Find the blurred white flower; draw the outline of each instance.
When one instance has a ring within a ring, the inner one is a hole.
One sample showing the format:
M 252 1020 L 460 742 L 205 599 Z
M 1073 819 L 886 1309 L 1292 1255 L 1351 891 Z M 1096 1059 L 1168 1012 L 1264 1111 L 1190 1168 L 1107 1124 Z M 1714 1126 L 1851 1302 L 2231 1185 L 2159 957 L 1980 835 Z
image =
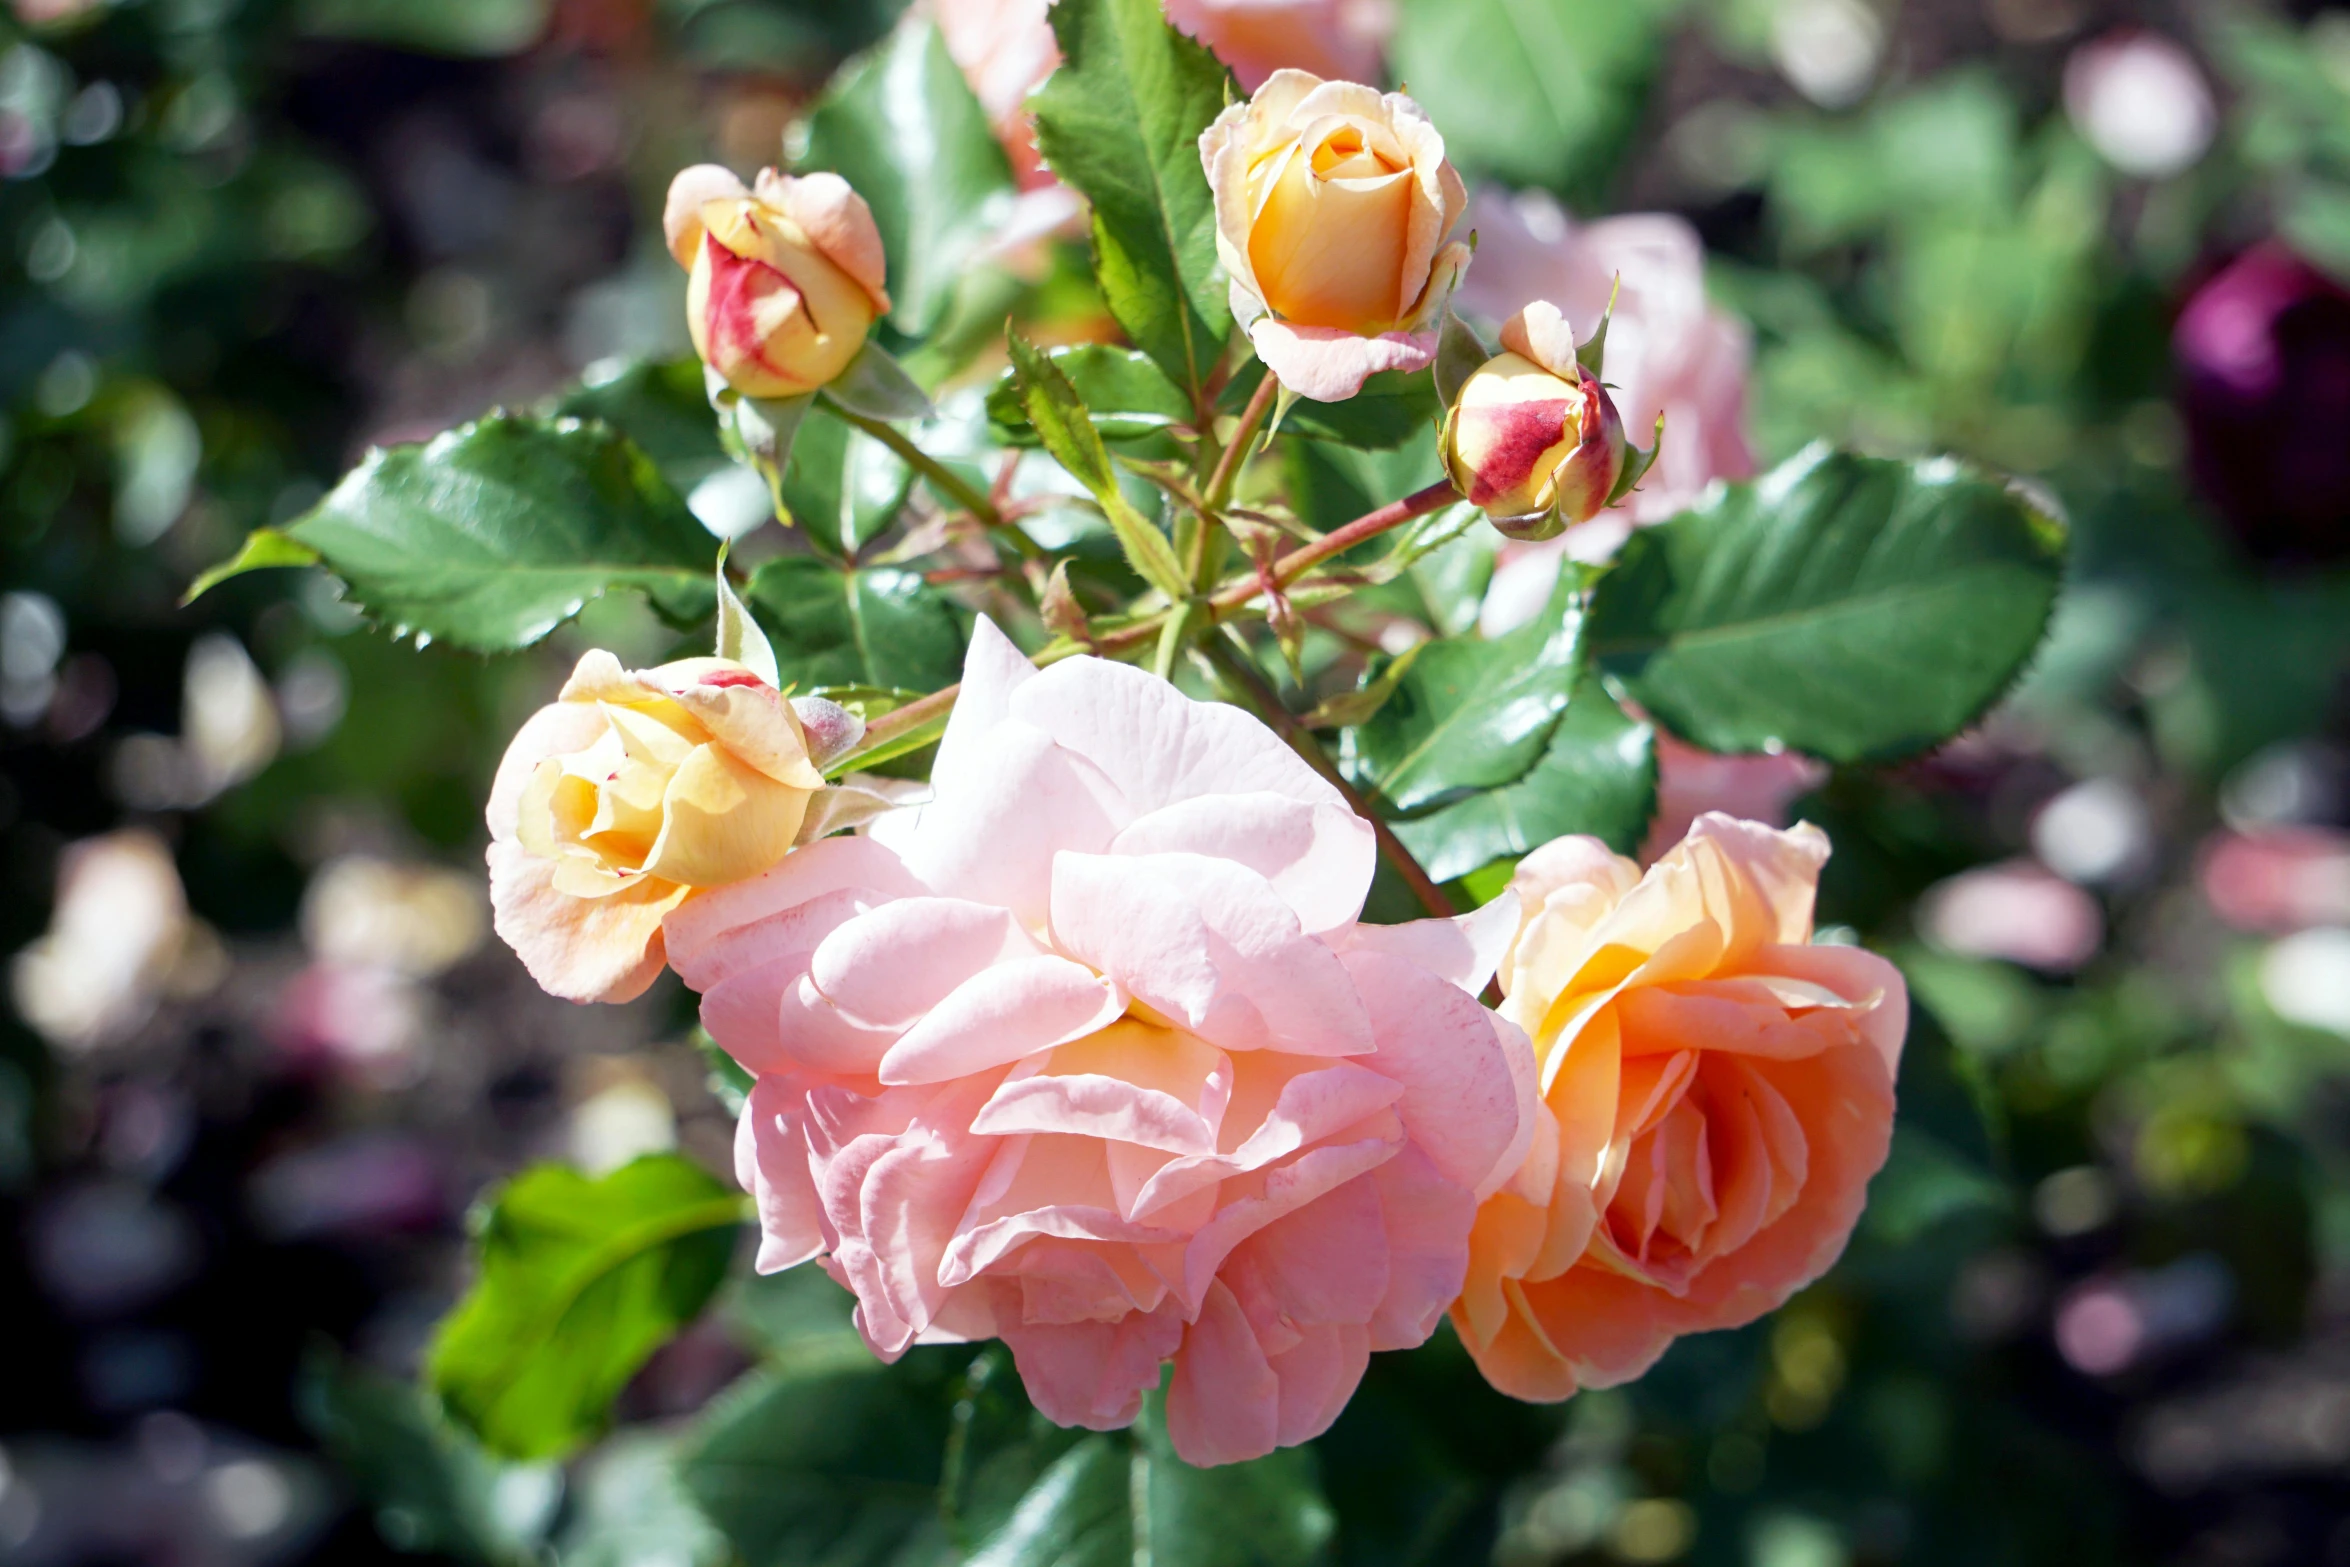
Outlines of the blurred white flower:
M 151 830 L 129 829 L 70 845 L 62 857 L 50 927 L 15 956 L 11 970 L 12 994 L 19 1013 L 53 1045 L 77 1051 L 125 1037 L 143 1024 L 166 987 L 193 931 L 184 891 L 168 846 Z
M 0 597 L 0 715 L 16 727 L 26 727 L 39 720 L 48 709 L 57 687 L 56 667 L 66 648 L 66 624 L 60 607 L 48 596 L 32 592 L 11 592 Z
M 2016 860 L 1968 871 L 1930 887 L 1918 902 L 1917 919 L 1921 931 L 1933 945 L 1960 955 L 2006 960 L 2048 972 L 2070 972 L 2088 961 L 2101 947 L 2104 935 L 2102 914 L 2093 897 L 2034 861 Z
M 1782 0 L 1772 18 L 1771 52 L 1784 77 L 1812 102 L 1828 110 L 1849 107 L 1865 96 L 1874 79 L 1885 45 L 1884 26 L 1874 10 L 1860 0 Z
M 2126 881 L 2148 868 L 2155 851 L 2154 827 L 2146 805 L 2134 789 L 2116 778 L 2094 778 L 2072 785 L 2048 801 L 2033 818 L 2030 841 L 2040 861 L 2069 881 L 2094 886 Z
M 640 1156 L 674 1149 L 677 1140 L 674 1110 L 667 1096 L 654 1084 L 632 1073 L 616 1076 L 576 1106 L 570 1115 L 569 1150 L 572 1162 L 591 1175 L 604 1175 Z
M 258 774 L 276 756 L 282 732 L 269 686 L 241 644 L 227 633 L 214 632 L 198 637 L 190 648 L 183 691 L 182 748 L 191 766 L 191 785 L 201 791 L 196 804 Z
M 2160 34 L 2128 28 L 2079 47 L 2068 60 L 2064 76 L 2064 102 L 2075 127 L 2106 161 L 2126 174 L 2151 179 L 2173 176 L 2194 165 L 2208 150 L 2219 126 L 2216 105 L 2202 72 L 2184 48 Z
M 304 896 L 299 922 L 306 945 L 319 960 L 354 967 L 379 967 L 414 977 L 428 977 L 453 965 L 477 948 L 487 932 L 486 901 L 479 876 L 429 865 L 401 864 L 364 855 L 349 855 L 330 861 L 312 877 Z
M 2327 927 L 2302 931 L 2275 942 L 2264 954 L 2259 967 L 2259 983 L 2263 998 L 2278 1016 L 2293 1023 L 2350 1037 L 2350 928 Z

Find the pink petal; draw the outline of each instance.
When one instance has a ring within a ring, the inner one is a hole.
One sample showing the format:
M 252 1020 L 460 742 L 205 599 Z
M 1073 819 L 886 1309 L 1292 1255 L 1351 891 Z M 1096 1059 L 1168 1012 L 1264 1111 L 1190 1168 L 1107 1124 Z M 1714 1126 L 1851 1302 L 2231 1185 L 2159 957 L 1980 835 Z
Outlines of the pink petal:
M 1369 1330 L 1353 1323 L 1308 1326 L 1297 1345 L 1268 1359 L 1279 1384 L 1276 1446 L 1288 1447 L 1306 1442 L 1326 1432 L 1341 1413 L 1367 1370 L 1370 1342 Z
M 886 903 L 845 922 L 828 934 L 810 956 L 808 973 L 820 990 L 849 1018 L 872 1028 L 904 1029 L 940 1003 L 954 989 L 992 964 L 1039 955 L 1040 949 L 1003 908 L 948 898 L 909 898 Z
M 1169 683 L 1136 668 L 1092 658 L 1074 658 L 1056 664 L 1012 694 L 1011 716 L 1044 732 L 1097 767 L 1119 793 L 1132 819 L 1189 799 L 1264 792 L 1352 814 L 1338 792 L 1257 719 L 1232 706 L 1190 700 Z
M 1371 1118 L 1403 1097 L 1402 1083 L 1350 1061 L 1330 1064 L 1292 1058 L 1286 1064 L 1297 1069 L 1280 1082 L 1274 1103 L 1232 1151 L 1207 1157 L 1173 1159 L 1150 1176 L 1128 1207 L 1136 1218 L 1147 1217 L 1229 1177 L 1261 1170 Z M 1253 1054 L 1237 1059 L 1241 1091 L 1249 1090 L 1265 1056 Z M 1226 1111 L 1225 1128 L 1246 1127 L 1249 1108 L 1242 1093 L 1236 1092 L 1236 1102 Z
M 952 787 L 941 785 L 933 801 L 912 812 L 899 840 L 906 865 L 936 893 L 1004 906 L 1032 928 L 1046 919 L 1052 862 L 1057 851 L 1100 853 L 1132 816 L 1111 784 L 1087 760 L 1056 744 L 1050 735 L 1026 722 L 1007 720 L 989 731 L 987 752 L 966 766 Z
M 1196 1320 L 1190 1326 L 1177 1353 L 1165 1411 L 1168 1434 L 1177 1454 L 1194 1466 L 1205 1467 L 1262 1457 L 1278 1445 L 1281 1386 L 1235 1298 L 1221 1283 L 1210 1283 Z
M 1398 1108 L 1413 1138 L 1445 1178 L 1473 1191 L 1481 1201 L 1511 1178 L 1531 1143 L 1536 1109 L 1531 1051 L 1523 1038 L 1458 989 L 1414 966 L 1358 951 L 1343 959 L 1375 1024 L 1377 1051 L 1368 1064 L 1407 1087 Z M 1525 1052 L 1525 1059 L 1513 1068 L 1513 1052 Z
M 827 1248 L 822 1208 L 810 1172 L 806 1145 L 790 1115 L 801 1099 L 779 1078 L 762 1077 L 754 1084 L 737 1126 L 735 1152 L 737 1180 L 755 1198 L 761 1234 L 755 1265 L 758 1273 L 773 1273 L 808 1260 Z
M 722 166 L 706 164 L 684 168 L 673 179 L 664 204 L 663 227 L 668 248 L 680 265 L 690 269 L 702 238 L 701 208 L 709 201 L 744 197 L 750 193 L 739 178 Z
M 885 1084 L 941 1082 L 1000 1066 L 1106 1026 L 1123 1012 L 1126 1001 L 1116 988 L 1086 966 L 1046 954 L 989 967 L 954 990 L 892 1045 L 878 1067 Z
M 1442 1177 L 1422 1150 L 1409 1145 L 1371 1174 L 1378 1187 L 1388 1263 L 1388 1287 L 1368 1326 L 1373 1350 L 1411 1349 L 1426 1341 L 1452 1300 L 1460 1294 L 1468 1265 L 1468 1234 L 1478 1209 L 1471 1193 Z
M 1348 934 L 1346 950 L 1374 951 L 1407 960 L 1475 997 L 1493 977 L 1518 928 L 1521 906 L 1514 892 L 1506 889 L 1481 908 L 1451 919 L 1425 919 L 1394 925 L 1355 925 Z
M 984 1172 L 999 1148 L 995 1140 L 968 1132 L 969 1120 L 989 1085 L 982 1081 L 956 1084 L 925 1108 L 922 1118 L 895 1145 L 873 1162 L 859 1189 L 862 1236 L 878 1260 L 878 1280 L 895 1313 L 919 1332 L 931 1326 L 948 1290 L 941 1280 L 941 1262 Z
M 1358 917 L 1374 869 L 1377 842 L 1368 824 L 1341 806 L 1309 803 L 1267 791 L 1193 797 L 1167 805 L 1130 823 L 1111 843 L 1110 853 L 1136 855 L 1181 852 L 1233 861 L 1261 874 L 1293 909 L 1306 933 L 1317 934 L 1347 926 Z
M 831 837 L 795 850 L 776 866 L 756 877 L 706 890 L 670 913 L 663 926 L 672 963 L 689 986 L 704 992 L 736 969 L 773 960 L 769 936 L 746 934 L 747 928 L 843 889 L 858 889 L 874 904 L 886 897 L 918 895 L 927 890 L 908 872 L 896 854 L 865 835 Z M 738 932 L 746 932 L 742 940 L 727 940 Z
M 1012 695 L 1018 687 L 1039 677 L 1035 667 L 986 615 L 975 619 L 956 700 L 931 770 L 933 789 L 951 792 L 961 789 L 966 774 L 988 754 L 987 734 L 1009 716 Z
M 1368 1324 L 1388 1292 L 1390 1283 L 1385 1229 L 1379 1188 L 1374 1176 L 1360 1176 L 1266 1225 L 1235 1249 L 1219 1272 L 1236 1291 L 1264 1340 L 1266 1322 L 1285 1320 L 1294 1324 Z M 1260 1310 L 1249 1297 L 1261 1292 L 1265 1309 Z M 1250 1287 L 1244 1291 L 1236 1280 L 1245 1276 Z
M 1020 1323 L 1005 1323 L 1001 1334 L 1013 1353 L 1026 1392 L 1037 1408 L 1057 1424 L 1100 1430 L 1122 1429 L 1138 1415 L 1144 1395 L 1159 1384 L 1163 1362 L 1183 1343 L 1186 1324 L 1171 1301 L 1152 1313 L 1133 1312 L 1115 1321 L 1036 1326 Z
M 1309 1149 L 1282 1165 L 1225 1182 L 1214 1217 L 1191 1237 L 1184 1251 L 1182 1288 L 1187 1299 L 1199 1300 L 1233 1249 L 1266 1226 L 1389 1159 L 1403 1143 L 1400 1135 L 1381 1135 L 1375 1119 L 1361 1124 L 1371 1134 L 1356 1140 L 1326 1143 Z
M 1425 368 L 1435 357 L 1436 334 L 1429 332 L 1394 332 L 1368 337 L 1329 327 L 1295 326 L 1266 315 L 1248 329 L 1259 357 L 1283 387 L 1308 400 L 1339 403 L 1354 397 L 1371 374 L 1390 369 L 1412 371 Z
M 885 288 L 886 261 L 879 231 L 866 200 L 837 174 L 821 172 L 780 178 L 781 191 L 770 192 L 769 181 L 763 175 L 758 194 L 777 203 L 784 214 L 807 234 L 817 249 L 865 289 L 878 312 L 887 313 L 892 306 Z

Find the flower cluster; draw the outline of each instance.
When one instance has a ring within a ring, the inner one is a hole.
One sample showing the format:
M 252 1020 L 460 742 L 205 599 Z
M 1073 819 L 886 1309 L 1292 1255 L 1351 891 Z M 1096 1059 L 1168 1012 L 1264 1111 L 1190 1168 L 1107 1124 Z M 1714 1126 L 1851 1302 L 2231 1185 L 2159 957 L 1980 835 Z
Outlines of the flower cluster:
M 696 991 L 711 1038 L 755 1077 L 736 1134 L 737 1175 L 758 1208 L 762 1272 L 816 1262 L 855 1296 L 858 1331 L 885 1360 L 920 1342 L 1002 1339 L 1039 1410 L 1066 1426 L 1121 1427 L 1164 1382 L 1169 1437 L 1197 1465 L 1249 1460 L 1327 1430 L 1378 1351 L 1422 1344 L 1447 1312 L 1494 1385 L 1539 1400 L 1636 1375 L 1678 1334 L 1751 1320 L 1834 1261 L 1886 1150 L 1906 1002 L 1899 974 L 1875 956 L 1810 940 L 1824 837 L 1706 814 L 1646 872 L 1588 839 L 1563 838 L 1525 857 L 1509 890 L 1469 915 L 1394 926 L 1363 923 L 1380 840 L 1350 798 L 1259 719 L 1093 655 L 1037 667 L 982 616 L 923 797 L 844 807 L 825 775 L 864 731 L 829 701 L 789 697 L 721 574 L 722 652 L 637 673 L 596 652 L 514 740 L 489 801 L 496 926 L 549 991 L 583 1001 L 628 999 L 668 964 Z M 1441 446 L 1452 484 L 1513 538 L 1547 538 L 1623 500 L 1656 454 L 1634 450 L 1598 365 L 1607 321 L 1584 343 L 1556 303 L 1522 300 L 1491 356 L 1449 311 L 1472 248 L 1455 234 L 1469 201 L 1436 129 L 1409 97 L 1277 67 L 1199 139 L 1235 312 L 1271 376 L 1291 395 L 1339 401 L 1379 371 L 1437 368 L 1449 400 Z M 753 187 L 706 166 L 677 176 L 665 220 L 715 401 L 841 397 L 884 356 L 865 338 L 888 304 L 882 246 L 866 204 L 836 176 L 762 174 Z

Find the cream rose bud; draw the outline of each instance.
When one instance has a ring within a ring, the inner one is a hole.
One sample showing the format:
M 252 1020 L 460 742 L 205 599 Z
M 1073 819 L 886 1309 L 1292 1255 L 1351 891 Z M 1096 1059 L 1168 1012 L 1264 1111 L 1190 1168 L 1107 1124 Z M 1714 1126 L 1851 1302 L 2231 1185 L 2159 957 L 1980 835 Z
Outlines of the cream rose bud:
M 814 391 L 836 378 L 861 349 L 874 319 L 889 309 L 882 242 L 868 205 L 843 179 L 827 172 L 795 178 L 764 169 L 751 189 L 721 166 L 699 164 L 675 176 L 663 214 L 670 251 L 689 272 L 688 325 L 696 352 L 736 390 L 750 397 L 784 398 Z
M 698 889 L 740 880 L 770 869 L 790 850 L 823 779 L 819 762 L 854 737 L 855 721 L 833 704 L 810 698 L 793 702 L 740 663 L 706 657 L 630 672 L 608 651 L 583 655 L 556 702 L 534 713 L 510 743 L 492 788 L 487 812 L 492 841 L 488 853 L 495 926 L 544 989 L 571 1000 L 624 1001 L 642 992 L 664 964 L 661 918 Z
M 1201 138 L 1202 160 L 1216 200 L 1218 253 L 1232 279 L 1232 304 L 1268 369 L 1291 392 L 1320 401 L 1343 401 L 1377 370 L 1423 368 L 1435 355 L 1435 323 L 1469 257 L 1468 245 L 1445 242 L 1467 204 L 1464 184 L 1445 157 L 1443 140 L 1416 103 L 1404 96 L 1288 68 L 1274 72 L 1251 100 L 1228 107 Z
M 1512 318 L 1501 333 L 1505 351 L 1472 373 L 1447 417 L 1442 440 L 1444 458 L 1456 487 L 1511 537 L 1537 539 L 1553 537 L 1569 524 L 1587 521 L 1606 506 L 1626 463 L 1629 445 L 1619 411 L 1600 380 L 1578 362 L 1571 330 L 1555 307 L 1539 301 Z

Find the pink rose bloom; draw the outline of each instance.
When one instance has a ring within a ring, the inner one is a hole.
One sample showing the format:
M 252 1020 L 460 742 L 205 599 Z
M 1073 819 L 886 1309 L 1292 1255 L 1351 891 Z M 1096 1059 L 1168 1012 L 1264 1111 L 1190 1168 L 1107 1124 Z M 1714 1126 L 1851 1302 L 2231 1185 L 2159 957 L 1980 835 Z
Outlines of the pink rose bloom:
M 1039 673 L 983 618 L 925 805 L 797 851 L 770 873 L 680 906 L 666 928 L 671 963 L 702 994 L 705 1026 L 757 1079 L 738 1131 L 738 1172 L 761 1212 L 763 1272 L 815 1258 L 856 1296 L 859 1331 L 885 1360 L 918 1342 L 1005 1339 L 1036 1405 L 1057 1422 L 1105 1430 L 1129 1423 L 1173 1359 L 1166 1422 L 1177 1451 L 1197 1465 L 1242 1461 L 1322 1433 L 1356 1387 L 1371 1351 L 1423 1343 L 1465 1274 L 1471 1213 L 1520 1161 L 1533 1130 L 1532 1060 L 1523 1036 L 1475 1001 L 1516 916 L 1510 899 L 1465 920 L 1379 928 L 1356 923 L 1376 853 L 1368 824 L 1257 720 L 1124 666 L 1078 657 Z
M 1934 885 L 1919 900 L 1916 917 L 1920 929 L 1935 946 L 1966 956 L 2001 959 L 2050 973 L 2070 973 L 2087 963 L 2102 947 L 2105 933 L 2102 913 L 2095 897 L 2031 859 L 2018 859 L 1969 870 Z
M 2206 841 L 2198 857 L 2198 876 L 2204 895 L 2220 918 L 2237 929 L 2278 935 L 2321 925 L 2350 924 L 2350 834 L 2323 827 L 2283 827 L 2247 833 L 2219 832 Z
M 1164 15 L 1178 29 L 1208 46 L 1231 69 L 1245 90 L 1254 93 L 1277 69 L 1296 68 L 1326 79 L 1372 82 L 1380 80 L 1385 45 L 1394 28 L 1394 10 L 1383 0 L 1164 0 Z

